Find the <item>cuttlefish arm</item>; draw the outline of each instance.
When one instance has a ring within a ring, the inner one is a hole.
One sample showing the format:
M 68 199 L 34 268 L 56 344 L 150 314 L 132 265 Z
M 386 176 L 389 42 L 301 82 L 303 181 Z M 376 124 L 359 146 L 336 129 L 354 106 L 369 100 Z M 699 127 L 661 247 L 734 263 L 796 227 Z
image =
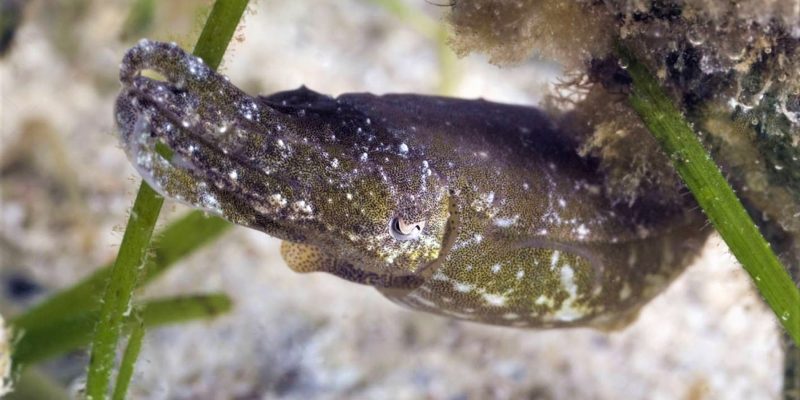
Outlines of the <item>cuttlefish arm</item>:
M 691 210 L 691 203 L 671 204 L 644 195 L 633 204 L 615 202 L 602 190 L 603 176 L 595 161 L 578 156 L 575 138 L 560 131 L 559 124 L 535 108 L 472 100 L 415 95 L 347 94 L 334 98 L 304 88 L 265 96 L 249 96 L 175 45 L 144 41 L 126 54 L 121 73 L 123 88 L 117 102 L 116 115 L 123 146 L 142 177 L 161 194 L 285 240 L 282 252 L 289 265 L 298 272 L 324 271 L 358 283 L 374 286 L 394 301 L 410 307 L 457 318 L 504 325 L 543 327 L 568 326 L 616 327 L 630 320 L 637 310 L 683 270 L 707 235 L 702 215 Z M 144 72 L 160 75 L 163 79 L 145 78 Z

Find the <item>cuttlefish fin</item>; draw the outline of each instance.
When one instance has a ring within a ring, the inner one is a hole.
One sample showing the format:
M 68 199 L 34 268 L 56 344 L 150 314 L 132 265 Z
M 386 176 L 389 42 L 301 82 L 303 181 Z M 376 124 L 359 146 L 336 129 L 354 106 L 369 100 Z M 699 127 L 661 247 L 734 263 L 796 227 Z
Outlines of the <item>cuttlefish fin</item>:
M 283 259 L 292 270 L 299 273 L 306 273 L 322 271 L 331 271 L 335 265 L 335 258 L 322 251 L 319 247 L 312 245 L 305 244 L 286 241 L 281 242 L 280 252 Z

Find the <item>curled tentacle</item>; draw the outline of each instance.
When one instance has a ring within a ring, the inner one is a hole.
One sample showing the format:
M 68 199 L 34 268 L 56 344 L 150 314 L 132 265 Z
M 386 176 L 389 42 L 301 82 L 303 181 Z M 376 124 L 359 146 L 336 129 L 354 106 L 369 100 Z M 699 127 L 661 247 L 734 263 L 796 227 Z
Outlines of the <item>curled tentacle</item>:
M 137 45 L 128 50 L 123 59 L 120 71 L 120 80 L 125 84 L 131 84 L 134 78 L 144 70 L 152 70 L 162 75 L 169 81 L 177 85 L 190 84 L 195 86 L 200 82 L 205 82 L 212 71 L 199 57 L 190 55 L 174 44 L 151 41 L 143 38 Z

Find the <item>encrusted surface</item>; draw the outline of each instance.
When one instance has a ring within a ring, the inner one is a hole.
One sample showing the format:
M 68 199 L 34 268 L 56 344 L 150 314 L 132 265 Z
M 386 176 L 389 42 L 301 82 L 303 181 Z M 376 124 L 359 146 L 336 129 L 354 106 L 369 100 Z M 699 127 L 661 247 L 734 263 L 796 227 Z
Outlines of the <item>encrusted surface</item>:
M 646 156 L 621 156 L 604 145 L 626 138 L 631 142 L 648 143 L 649 135 L 637 119 L 631 118 L 620 92 L 625 90 L 624 65 L 618 65 L 610 53 L 608 42 L 618 36 L 650 67 L 703 136 L 714 157 L 719 161 L 773 244 L 787 264 L 800 266 L 800 90 L 800 7 L 796 1 L 749 0 L 745 1 L 572 1 L 550 0 L 541 2 L 475 0 L 455 2 L 450 20 L 459 35 L 455 40 L 462 52 L 474 51 L 486 53 L 501 63 L 517 62 L 538 51 L 561 62 L 578 78 L 562 87 L 562 93 L 551 100 L 554 109 L 575 110 L 567 116 L 590 126 L 584 137 L 586 153 L 600 156 L 621 201 L 653 191 L 653 180 L 670 186 L 675 181 L 664 159 L 646 145 L 638 149 Z M 563 32 L 549 26 L 570 27 L 570 33 Z M 563 102 L 563 91 L 570 92 L 569 102 Z M 553 16 L 543 23 L 538 19 L 544 15 Z M 589 29 L 598 24 L 604 28 L 600 31 Z M 531 26 L 543 27 L 533 35 Z M 527 12 L 534 4 L 539 13 Z M 575 21 L 586 21 L 576 28 Z

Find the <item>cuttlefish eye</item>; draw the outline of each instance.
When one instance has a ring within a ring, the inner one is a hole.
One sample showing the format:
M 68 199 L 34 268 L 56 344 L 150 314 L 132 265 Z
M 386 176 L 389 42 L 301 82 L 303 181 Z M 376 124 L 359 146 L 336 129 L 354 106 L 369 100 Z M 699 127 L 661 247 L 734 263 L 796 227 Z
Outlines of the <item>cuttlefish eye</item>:
M 425 224 L 424 222 L 412 223 L 408 223 L 401 218 L 395 217 L 390 221 L 389 230 L 391 234 L 396 240 L 405 241 L 416 239 L 420 234 Z

